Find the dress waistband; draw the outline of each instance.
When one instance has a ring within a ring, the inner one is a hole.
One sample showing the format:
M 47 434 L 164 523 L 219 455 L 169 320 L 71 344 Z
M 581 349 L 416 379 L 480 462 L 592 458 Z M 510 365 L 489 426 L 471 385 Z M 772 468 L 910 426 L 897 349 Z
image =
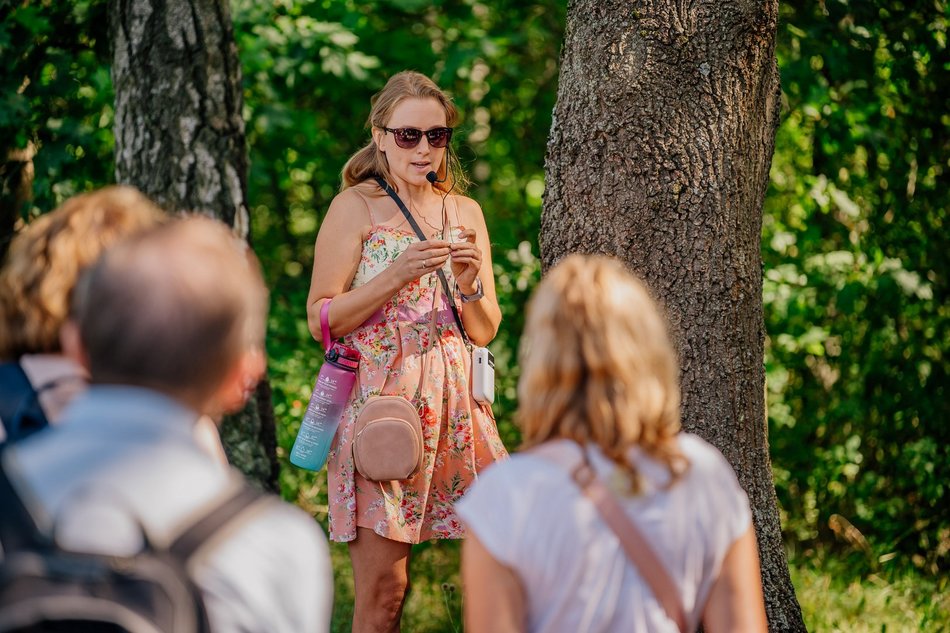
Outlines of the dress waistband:
M 431 311 L 416 315 L 408 315 L 402 310 L 396 310 L 400 317 L 400 321 L 407 323 L 412 323 L 422 326 L 428 326 L 431 318 Z M 450 308 L 444 308 L 437 311 L 437 323 L 441 325 L 445 325 L 454 323 L 454 316 Z M 386 320 L 382 310 L 377 310 L 363 323 L 361 327 L 369 326 L 384 322 Z

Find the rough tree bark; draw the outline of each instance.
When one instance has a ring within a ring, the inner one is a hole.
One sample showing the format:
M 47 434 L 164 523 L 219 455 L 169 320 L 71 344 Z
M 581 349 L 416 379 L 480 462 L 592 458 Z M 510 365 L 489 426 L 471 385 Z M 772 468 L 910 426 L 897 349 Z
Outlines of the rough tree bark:
M 787 567 L 768 452 L 764 398 L 762 277 L 760 249 L 761 217 L 778 120 L 780 89 L 774 48 L 778 13 L 777 0 L 699 0 L 690 3 L 668 0 L 573 0 L 569 5 L 557 101 L 546 161 L 546 187 L 540 239 L 544 269 L 572 251 L 616 255 L 644 279 L 667 312 L 681 364 L 684 428 L 705 437 L 727 456 L 750 498 L 759 545 L 769 624 L 772 631 L 805 631 Z
M 0 165 L 0 263 L 4 260 L 6 252 L 14 236 L 17 223 L 22 217 L 22 212 L 26 203 L 32 199 L 32 188 L 34 176 L 34 166 L 33 161 L 36 151 L 35 145 L 30 141 L 24 149 L 17 149 L 1 150 L 5 155 L 5 159 Z
M 116 182 L 134 185 L 170 212 L 197 212 L 221 219 L 233 227 L 236 236 L 248 239 L 247 160 L 242 105 L 241 75 L 228 4 L 225 0 L 112 0 L 110 7 L 110 36 L 113 47 L 112 77 L 115 91 Z M 226 418 L 221 429 L 225 448 L 232 462 L 250 477 L 275 490 L 277 477 L 275 429 L 269 387 L 265 382 L 243 413 Z

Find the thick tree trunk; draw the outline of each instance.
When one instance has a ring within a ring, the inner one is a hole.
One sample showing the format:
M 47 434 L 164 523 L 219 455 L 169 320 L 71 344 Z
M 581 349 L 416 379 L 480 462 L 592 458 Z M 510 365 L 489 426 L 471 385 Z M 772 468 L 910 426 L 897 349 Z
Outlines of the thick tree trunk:
M 574 0 L 569 6 L 557 102 L 546 162 L 547 182 L 541 229 L 541 253 L 545 269 L 572 251 L 610 254 L 625 260 L 646 282 L 665 307 L 681 363 L 684 426 L 719 447 L 731 463 L 750 498 L 758 538 L 770 630 L 799 632 L 805 628 L 788 572 L 768 452 L 764 397 L 762 286 L 760 244 L 761 216 L 778 119 L 780 88 L 774 49 L 778 8 L 776 1 L 706 0 L 690 3 L 668 1 Z
M 247 157 L 242 109 L 241 74 L 228 5 L 225 0 L 113 0 L 110 9 L 110 34 L 113 45 L 112 75 L 115 91 L 116 182 L 134 185 L 170 212 L 196 212 L 216 217 L 231 225 L 239 237 L 248 238 Z M 227 418 L 222 426 L 222 435 L 230 460 L 249 476 L 271 488 L 276 488 L 275 428 L 267 385 L 242 413 Z

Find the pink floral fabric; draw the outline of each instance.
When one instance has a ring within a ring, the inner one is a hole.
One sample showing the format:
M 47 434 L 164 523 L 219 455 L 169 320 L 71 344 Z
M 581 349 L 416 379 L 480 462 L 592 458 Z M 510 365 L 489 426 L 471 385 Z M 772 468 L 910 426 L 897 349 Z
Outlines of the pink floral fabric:
M 437 322 L 438 340 L 432 341 L 422 393 L 415 397 L 421 371 L 422 353 L 429 345 L 429 328 L 433 298 L 438 276 L 430 273 L 402 288 L 382 309 L 343 339 L 361 353 L 358 379 L 329 456 L 328 467 L 330 526 L 330 539 L 343 542 L 355 539 L 357 526 L 372 529 L 379 535 L 393 540 L 410 543 L 443 538 L 462 538 L 465 532 L 453 508 L 482 469 L 507 456 L 490 409 L 473 401 L 469 387 L 470 355 L 461 338 L 445 297 L 440 294 Z M 367 398 L 376 395 L 402 395 L 411 399 L 421 412 L 425 450 L 423 468 L 409 480 L 382 484 L 365 480 L 355 469 L 351 451 L 356 414 Z M 361 260 L 351 287 L 363 285 L 390 265 L 417 236 L 404 228 L 375 225 L 363 244 Z M 451 289 L 455 286 L 449 264 L 444 269 Z

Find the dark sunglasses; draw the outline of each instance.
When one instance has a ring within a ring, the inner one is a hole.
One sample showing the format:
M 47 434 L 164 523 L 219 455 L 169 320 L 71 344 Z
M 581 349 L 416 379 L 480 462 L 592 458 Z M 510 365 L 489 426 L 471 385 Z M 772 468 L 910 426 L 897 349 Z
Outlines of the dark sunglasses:
M 407 149 L 415 148 L 419 143 L 423 135 L 425 136 L 429 145 L 434 148 L 444 148 L 450 140 L 453 132 L 453 128 L 445 127 L 439 127 L 423 131 L 419 129 L 410 127 L 394 129 L 383 127 L 384 131 L 392 133 L 396 143 L 400 148 Z

